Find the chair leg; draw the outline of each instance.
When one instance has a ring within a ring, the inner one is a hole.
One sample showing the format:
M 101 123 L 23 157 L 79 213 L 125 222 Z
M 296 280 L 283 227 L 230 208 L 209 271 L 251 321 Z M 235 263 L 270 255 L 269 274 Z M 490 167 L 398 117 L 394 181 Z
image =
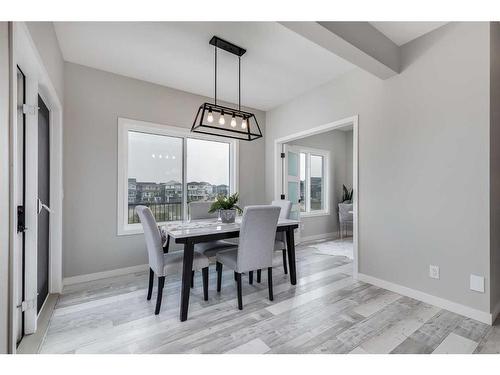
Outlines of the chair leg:
M 162 276 L 158 278 L 158 291 L 156 304 L 155 315 L 159 315 L 162 299 L 163 289 L 165 280 L 165 276 Z
M 238 302 L 238 309 L 241 310 L 243 309 L 242 298 L 242 286 L 241 277 L 241 273 L 235 273 L 236 275 L 237 288 Z
M 288 274 L 287 261 L 286 253 L 286 249 L 284 249 L 282 250 L 283 262 L 284 274 Z
M 147 300 L 151 300 L 152 293 L 154 280 L 154 272 L 150 267 L 149 279 L 148 292 L 147 296 Z
M 216 264 L 217 278 L 217 292 L 219 292 L 221 291 L 222 273 L 222 267 L 223 269 L 222 263 L 217 262 Z
M 191 288 L 194 288 L 194 281 L 195 271 L 192 271 L 191 276 Z
M 258 269 L 257 272 L 257 282 L 260 283 L 261 283 L 261 269 Z
M 249 271 L 249 284 L 252 285 L 253 283 L 253 271 Z
M 238 273 L 234 272 L 234 280 L 237 281 L 237 274 Z
M 209 269 L 210 268 L 206 267 L 202 269 L 203 288 L 204 298 L 205 301 L 208 301 L 208 291 L 209 273 Z
M 269 300 L 272 301 L 273 301 L 273 292 L 272 275 L 272 267 L 269 267 L 268 270 L 268 282 L 269 296 Z

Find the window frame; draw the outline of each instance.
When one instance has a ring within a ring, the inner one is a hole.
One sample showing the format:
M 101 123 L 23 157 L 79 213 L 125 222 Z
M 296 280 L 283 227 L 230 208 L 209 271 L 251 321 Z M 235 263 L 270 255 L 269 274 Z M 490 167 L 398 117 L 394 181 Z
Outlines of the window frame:
M 187 220 L 187 183 L 186 179 L 187 173 L 187 138 L 220 142 L 229 144 L 229 175 L 230 195 L 238 191 L 239 173 L 239 141 L 222 137 L 207 135 L 196 133 L 191 133 L 190 129 L 181 127 L 161 124 L 118 117 L 118 154 L 117 205 L 117 236 L 138 234 L 143 233 L 142 225 L 137 223 L 133 224 L 128 224 L 128 131 L 135 131 L 155 135 L 175 137 L 183 139 L 182 155 L 182 170 L 183 198 L 183 220 Z M 160 222 L 157 224 L 162 224 L 165 222 Z
M 300 217 L 306 217 L 325 216 L 330 215 L 330 180 L 331 176 L 330 165 L 330 151 L 326 150 L 307 147 L 296 145 L 297 151 L 299 154 L 299 159 L 301 153 L 305 154 L 305 190 L 304 194 L 305 200 L 305 211 L 300 211 Z M 322 170 L 323 174 L 323 186 L 322 193 L 323 209 L 311 211 L 311 199 L 310 195 L 311 189 L 311 155 L 323 157 L 323 166 Z M 299 170 L 299 176 L 300 174 L 300 168 Z

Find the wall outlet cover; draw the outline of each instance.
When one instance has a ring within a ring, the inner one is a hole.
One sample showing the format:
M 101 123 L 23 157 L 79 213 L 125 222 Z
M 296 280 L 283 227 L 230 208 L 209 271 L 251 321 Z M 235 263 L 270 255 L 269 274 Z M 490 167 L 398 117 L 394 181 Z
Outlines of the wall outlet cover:
M 439 266 L 434 265 L 430 265 L 429 268 L 429 277 L 435 279 L 439 279 L 440 277 L 440 273 Z
M 472 274 L 470 276 L 470 288 L 471 290 L 483 293 L 485 292 L 485 284 L 484 277 Z

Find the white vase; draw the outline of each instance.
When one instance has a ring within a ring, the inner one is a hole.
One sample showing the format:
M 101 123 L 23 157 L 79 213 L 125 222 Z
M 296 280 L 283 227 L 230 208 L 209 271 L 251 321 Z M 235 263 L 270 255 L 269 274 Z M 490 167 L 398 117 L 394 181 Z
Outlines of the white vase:
M 236 213 L 236 209 L 230 209 L 228 210 L 220 210 L 220 217 L 222 222 L 225 223 L 234 223 L 235 221 Z

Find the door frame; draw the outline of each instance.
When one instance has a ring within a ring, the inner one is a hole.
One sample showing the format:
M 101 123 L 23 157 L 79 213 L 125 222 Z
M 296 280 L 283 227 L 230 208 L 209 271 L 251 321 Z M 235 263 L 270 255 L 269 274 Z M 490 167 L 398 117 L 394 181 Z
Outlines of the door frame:
M 38 194 L 37 187 L 37 143 L 38 121 L 38 94 L 42 97 L 49 110 L 50 152 L 50 196 L 52 213 L 49 222 L 50 229 L 49 240 L 49 293 L 60 293 L 62 289 L 62 118 L 62 104 L 25 22 L 11 22 L 11 58 L 10 75 L 15 78 L 18 65 L 26 76 L 26 101 L 32 111 L 27 117 L 27 134 L 26 163 L 26 228 L 26 268 L 25 293 L 27 301 L 36 300 L 37 278 L 37 208 L 36 199 Z M 11 135 L 11 150 L 10 189 L 12 193 L 10 199 L 11 244 L 10 249 L 10 284 L 11 288 L 10 299 L 10 339 L 9 348 L 11 352 L 16 352 L 16 334 L 18 322 L 16 318 L 16 300 L 18 293 L 15 282 L 19 266 L 15 261 L 15 255 L 19 248 L 19 237 L 17 233 L 17 208 L 15 203 L 18 197 L 18 181 L 19 161 L 17 157 L 17 117 L 11 115 L 10 120 Z M 37 320 L 36 305 L 29 303 L 25 312 L 25 334 L 35 333 Z M 10 94 L 13 99 L 17 96 L 16 80 L 11 78 Z M 14 99 L 11 103 L 11 113 L 16 114 L 16 102 Z
M 358 153 L 359 131 L 359 116 L 355 115 L 350 117 L 345 118 L 288 135 L 274 140 L 273 154 L 274 164 L 274 199 L 280 199 L 281 191 L 280 186 L 283 172 L 280 154 L 282 149 L 282 144 L 302 138 L 327 132 L 336 129 L 351 125 L 353 126 L 353 216 L 353 278 L 357 279 L 359 270 L 359 256 L 358 252 L 359 242 L 359 225 L 358 220 L 359 216 L 358 195 Z

